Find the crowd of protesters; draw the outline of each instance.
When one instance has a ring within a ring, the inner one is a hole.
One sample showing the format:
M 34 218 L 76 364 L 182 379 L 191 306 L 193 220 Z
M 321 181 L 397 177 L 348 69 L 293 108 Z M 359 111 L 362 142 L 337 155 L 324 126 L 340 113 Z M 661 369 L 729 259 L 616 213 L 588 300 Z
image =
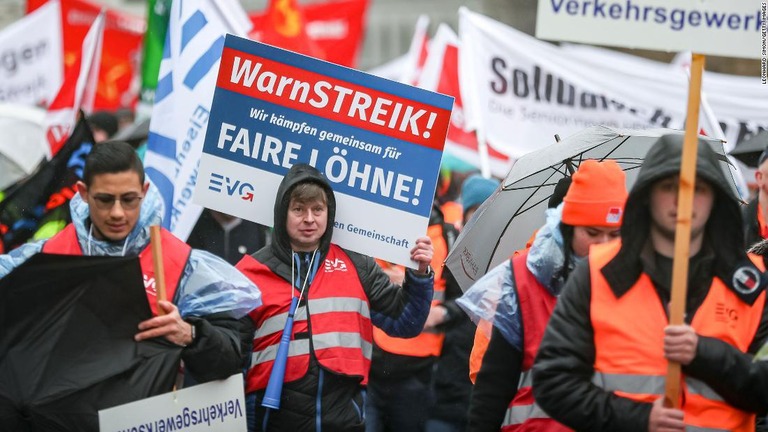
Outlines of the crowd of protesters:
M 307 164 L 295 164 L 281 182 L 274 205 L 274 227 L 270 228 L 205 208 L 186 243 L 164 230 L 161 234 L 169 300 L 146 290 L 153 317 L 139 324 L 134 340 L 161 338 L 181 347 L 187 385 L 219 379 L 244 371 L 248 430 L 341 431 L 608 431 L 761 430 L 768 406 L 768 364 L 760 352 L 768 336 L 768 312 L 765 307 L 768 194 L 768 149 L 760 158 L 756 175 L 757 197 L 747 206 L 734 196 L 712 149 L 699 141 L 684 325 L 668 325 L 676 223 L 682 135 L 666 135 L 653 146 L 628 193 L 623 170 L 614 161 L 584 161 L 575 173 L 559 184 L 541 225 L 527 246 L 490 271 L 463 294 L 444 262 L 462 226 L 496 189 L 499 181 L 468 173 L 442 173 L 427 233 L 413 242 L 414 271 L 344 249 L 331 242 L 337 205 L 333 189 L 321 173 Z M 164 213 L 156 186 L 145 176 L 140 154 L 146 138 L 119 134 L 134 122 L 130 112 L 98 112 L 86 117 L 96 143 L 88 157 L 67 218 L 34 241 L 0 255 L 0 279 L 38 253 L 98 256 L 138 256 L 145 276 L 152 275 L 149 227 L 159 223 Z M 287 354 L 278 400 L 272 400 L 269 388 L 286 322 L 289 318 Z M 665 403 L 665 374 L 669 361 L 682 365 L 681 404 Z M 482 320 L 473 310 L 490 290 L 501 294 Z M 328 263 L 343 263 L 345 272 L 328 270 Z

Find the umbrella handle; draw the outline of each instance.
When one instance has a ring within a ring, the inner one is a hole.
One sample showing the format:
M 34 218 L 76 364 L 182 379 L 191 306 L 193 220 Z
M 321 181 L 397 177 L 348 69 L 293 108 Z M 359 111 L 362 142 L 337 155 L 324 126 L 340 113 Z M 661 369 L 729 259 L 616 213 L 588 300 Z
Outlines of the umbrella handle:
M 161 230 L 160 226 L 154 225 L 150 227 L 150 241 L 152 250 L 154 271 L 155 275 L 155 282 L 158 302 L 167 300 L 164 272 L 161 237 Z M 165 314 L 158 304 L 156 308 L 158 316 Z
M 294 320 L 294 315 L 297 308 L 299 297 L 293 297 L 291 303 L 287 319 L 283 330 L 275 359 L 272 368 L 269 379 L 261 405 L 268 408 L 276 409 L 280 409 L 280 401 L 287 359 Z

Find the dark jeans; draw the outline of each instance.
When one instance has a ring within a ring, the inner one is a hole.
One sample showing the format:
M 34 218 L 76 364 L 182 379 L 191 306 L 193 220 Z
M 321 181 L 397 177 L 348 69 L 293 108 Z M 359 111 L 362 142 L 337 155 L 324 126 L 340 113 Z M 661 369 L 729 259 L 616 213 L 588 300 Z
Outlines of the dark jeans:
M 368 398 L 366 410 L 366 432 L 423 432 L 431 403 L 430 383 L 422 381 L 416 375 L 398 380 L 370 380 L 368 387 Z

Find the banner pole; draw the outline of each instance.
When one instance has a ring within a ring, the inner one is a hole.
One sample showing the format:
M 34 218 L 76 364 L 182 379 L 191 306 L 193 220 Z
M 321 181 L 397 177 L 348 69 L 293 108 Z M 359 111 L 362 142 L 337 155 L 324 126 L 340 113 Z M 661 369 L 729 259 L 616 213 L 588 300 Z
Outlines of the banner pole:
M 152 250 L 154 271 L 155 273 L 155 282 L 158 302 L 167 300 L 166 291 L 162 250 L 160 226 L 154 225 L 150 227 L 150 241 Z M 163 315 L 164 313 L 158 304 L 157 309 L 157 315 Z
M 690 251 L 690 240 L 693 199 L 696 176 L 696 164 L 698 141 L 698 122 L 701 97 L 701 84 L 705 60 L 705 56 L 700 54 L 693 54 L 692 58 L 685 132 L 680 173 L 678 195 L 677 220 L 675 235 L 674 258 L 672 278 L 671 299 L 669 307 L 669 325 L 679 325 L 684 323 L 686 301 L 688 266 Z M 666 380 L 664 406 L 680 409 L 681 364 L 670 361 L 668 365 Z

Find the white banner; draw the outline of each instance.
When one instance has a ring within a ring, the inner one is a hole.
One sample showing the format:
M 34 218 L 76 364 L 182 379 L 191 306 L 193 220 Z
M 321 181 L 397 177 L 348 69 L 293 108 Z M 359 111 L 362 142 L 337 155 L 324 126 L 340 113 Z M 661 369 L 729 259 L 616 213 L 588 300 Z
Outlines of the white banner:
M 178 431 L 235 432 L 247 430 L 246 421 L 243 378 L 241 373 L 224 380 L 211 382 L 160 395 L 123 405 L 99 411 L 100 432 L 145 431 Z
M 760 58 L 762 50 L 761 39 L 761 18 L 765 12 L 760 2 L 751 0 L 538 0 L 536 36 L 543 39 L 666 51 L 683 51 L 690 50 L 698 53 L 730 57 Z
M 637 129 L 651 127 L 684 128 L 688 84 L 685 74 L 672 68 L 632 69 L 586 61 L 582 53 L 576 54 L 536 39 L 484 16 L 462 9 L 460 13 L 460 33 L 463 48 L 460 52 L 461 89 L 465 99 L 465 112 L 469 126 L 483 129 L 491 144 L 515 158 L 551 143 L 554 135 L 567 136 L 588 126 L 601 124 L 612 127 Z M 705 134 L 715 136 L 716 125 L 708 124 L 706 115 L 700 115 L 700 127 Z M 733 103 L 733 98 L 712 96 L 710 101 L 716 114 L 727 100 Z M 761 106 L 768 101 L 756 99 L 750 102 L 753 110 L 756 103 Z M 752 117 L 765 116 L 764 111 Z M 763 89 L 755 88 L 756 93 Z
M 179 238 L 186 240 L 203 209 L 191 201 L 197 178 L 198 166 L 204 142 L 225 34 L 245 35 L 249 29 L 247 15 L 236 0 L 205 0 L 201 1 L 175 0 L 173 4 L 164 54 L 161 64 L 151 120 L 145 163 L 147 173 L 161 193 L 165 206 L 163 225 Z
M 762 85 L 759 77 L 739 76 L 705 71 L 702 84 L 702 103 L 707 103 L 720 125 L 724 135 L 726 151 L 730 151 L 740 142 L 768 128 L 768 86 Z M 623 76 L 632 77 L 653 77 L 653 81 L 669 80 L 676 86 L 686 86 L 688 78 L 683 65 L 663 63 L 611 50 L 584 45 L 565 44 L 560 47 L 573 57 L 577 58 L 582 62 L 604 70 L 610 69 Z
M 61 85 L 63 74 L 61 15 L 59 0 L 47 2 L 38 9 L 9 26 L 0 33 L 0 102 L 15 103 L 27 105 L 49 104 Z

